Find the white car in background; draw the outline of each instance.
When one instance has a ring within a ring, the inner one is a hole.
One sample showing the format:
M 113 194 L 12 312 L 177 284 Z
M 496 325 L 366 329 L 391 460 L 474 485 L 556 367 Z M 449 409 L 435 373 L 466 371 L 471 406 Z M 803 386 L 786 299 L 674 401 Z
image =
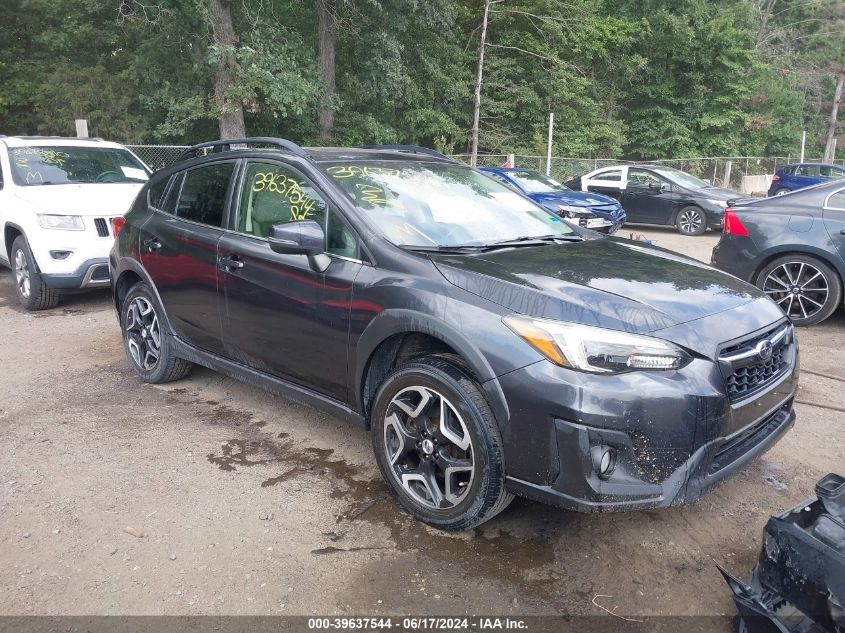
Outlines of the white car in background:
M 150 174 L 150 170 L 138 157 L 121 145 L 101 140 L 58 137 L 0 137 L 0 259 L 0 263 L 13 269 L 18 300 L 26 310 L 39 310 L 55 307 L 62 293 L 86 288 L 107 287 L 110 283 L 108 257 L 116 233 L 122 226 L 122 219 Z

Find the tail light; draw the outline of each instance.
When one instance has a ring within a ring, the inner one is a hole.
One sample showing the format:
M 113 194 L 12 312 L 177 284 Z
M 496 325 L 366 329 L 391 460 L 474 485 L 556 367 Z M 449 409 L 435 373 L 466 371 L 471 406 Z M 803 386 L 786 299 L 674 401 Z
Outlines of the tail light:
M 116 217 L 112 217 L 110 220 L 113 235 L 116 238 L 124 227 L 125 225 L 125 217 L 121 216 Z
M 775 174 L 772 179 L 772 182 L 776 182 L 780 180 L 780 176 L 776 174 Z
M 742 236 L 749 236 L 749 232 L 744 225 L 733 209 L 729 208 L 726 208 L 723 221 L 723 233 L 726 234 Z

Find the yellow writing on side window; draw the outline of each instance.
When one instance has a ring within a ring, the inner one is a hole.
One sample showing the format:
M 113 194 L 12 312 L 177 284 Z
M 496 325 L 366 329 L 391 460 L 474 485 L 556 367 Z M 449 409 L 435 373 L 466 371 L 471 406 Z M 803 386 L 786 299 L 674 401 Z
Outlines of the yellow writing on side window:
M 291 215 L 294 220 L 304 220 L 310 216 L 315 204 L 314 200 L 301 191 L 300 183 L 280 172 L 256 172 L 252 191 L 256 193 L 266 191 L 281 195 L 289 202 Z

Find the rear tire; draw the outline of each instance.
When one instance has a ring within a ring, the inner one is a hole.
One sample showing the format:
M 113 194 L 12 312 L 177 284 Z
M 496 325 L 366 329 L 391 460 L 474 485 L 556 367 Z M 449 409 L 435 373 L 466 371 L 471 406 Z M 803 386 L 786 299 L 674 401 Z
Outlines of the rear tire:
M 781 188 L 777 190 L 776 189 L 774 196 L 781 196 L 791 192 L 791 190 L 787 188 Z
M 765 266 L 757 276 L 756 285 L 766 293 L 784 312 L 796 326 L 810 326 L 825 321 L 842 303 L 842 281 L 836 272 L 826 262 L 811 256 L 796 253 L 775 259 Z
M 506 508 L 513 498 L 506 490 L 502 439 L 492 411 L 477 382 L 463 369 L 444 356 L 429 356 L 408 362 L 387 377 L 375 397 L 371 415 L 372 440 L 377 463 L 389 489 L 403 507 L 416 518 L 436 528 L 448 531 L 466 530 L 489 520 Z
M 166 333 L 166 326 L 160 318 L 160 309 L 148 286 L 144 283 L 138 283 L 129 290 L 121 306 L 121 326 L 125 351 L 134 372 L 145 382 L 156 384 L 166 383 L 184 378 L 192 369 L 192 363 L 176 356 L 173 350 L 171 337 Z
M 59 293 L 45 282 L 39 270 L 26 240 L 23 236 L 19 235 L 13 242 L 10 261 L 15 277 L 15 285 L 17 297 L 21 305 L 28 311 L 37 311 L 53 308 L 59 303 Z
M 675 226 L 682 235 L 697 236 L 704 234 L 707 227 L 707 220 L 704 211 L 699 207 L 692 205 L 688 205 L 680 210 L 676 218 Z

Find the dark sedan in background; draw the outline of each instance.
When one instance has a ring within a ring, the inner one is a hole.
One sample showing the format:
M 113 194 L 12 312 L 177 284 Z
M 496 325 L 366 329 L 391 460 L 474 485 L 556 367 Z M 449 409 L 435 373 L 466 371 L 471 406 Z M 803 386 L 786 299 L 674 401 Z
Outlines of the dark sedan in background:
M 626 223 L 664 225 L 674 226 L 684 235 L 702 235 L 708 228 L 717 229 L 721 227 L 723 212 L 729 200 L 739 196 L 736 192 L 715 187 L 708 182 L 685 172 L 673 168 L 656 165 L 618 165 L 598 169 L 566 183 L 570 187 L 576 190 L 605 194 L 620 201 L 627 215 Z
M 773 198 L 735 201 L 733 207 L 726 209 L 723 235 L 713 251 L 711 263 L 716 267 L 755 284 L 777 303 L 796 325 L 813 325 L 829 317 L 842 303 L 845 274 L 845 181 L 834 181 Z

